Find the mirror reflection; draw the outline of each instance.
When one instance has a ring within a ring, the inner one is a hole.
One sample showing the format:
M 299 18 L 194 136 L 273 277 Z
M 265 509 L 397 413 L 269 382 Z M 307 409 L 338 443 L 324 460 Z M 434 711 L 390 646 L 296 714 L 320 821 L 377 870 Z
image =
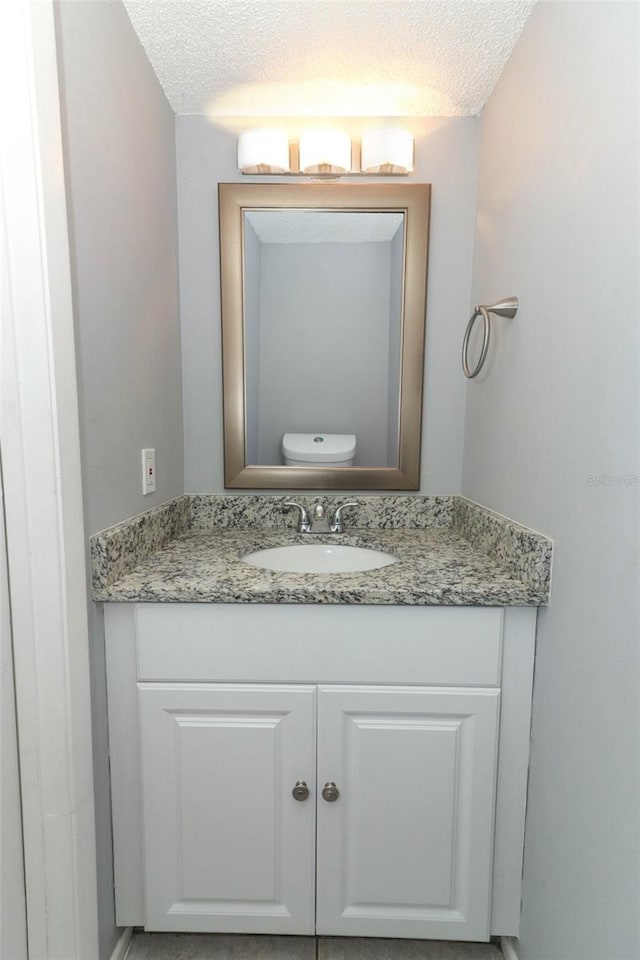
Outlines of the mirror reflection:
M 408 490 L 419 488 L 427 259 L 430 188 L 425 184 L 227 184 L 219 184 L 225 479 L 226 488 Z
M 314 466 L 398 466 L 400 372 L 404 247 L 404 213 L 299 209 L 245 210 L 243 227 L 245 367 L 246 371 L 247 463 L 261 465 L 292 463 Z

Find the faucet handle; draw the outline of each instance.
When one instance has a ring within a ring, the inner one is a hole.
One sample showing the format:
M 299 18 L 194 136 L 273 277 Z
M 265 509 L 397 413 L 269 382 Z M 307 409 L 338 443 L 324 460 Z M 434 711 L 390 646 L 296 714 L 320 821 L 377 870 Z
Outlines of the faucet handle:
M 297 508 L 299 511 L 298 532 L 309 532 L 311 525 L 311 523 L 308 511 L 302 504 L 294 501 L 285 501 L 283 506 Z
M 357 501 L 351 501 L 340 505 L 336 509 L 333 516 L 333 519 L 330 525 L 330 531 L 334 533 L 342 533 L 344 530 L 344 524 L 342 518 L 342 511 L 349 507 L 358 506 Z

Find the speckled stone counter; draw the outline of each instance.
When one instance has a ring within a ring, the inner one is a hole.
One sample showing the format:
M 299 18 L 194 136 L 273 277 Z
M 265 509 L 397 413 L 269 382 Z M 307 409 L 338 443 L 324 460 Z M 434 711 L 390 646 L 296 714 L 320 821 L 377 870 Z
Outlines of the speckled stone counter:
M 120 602 L 178 602 L 537 606 L 549 603 L 552 542 L 547 538 L 460 497 L 382 496 L 354 497 L 359 505 L 344 512 L 347 530 L 343 535 L 300 535 L 295 532 L 296 514 L 284 507 L 285 496 L 222 495 L 206 497 L 182 497 L 91 537 L 94 600 Z M 263 570 L 241 562 L 242 555 L 275 545 L 329 542 L 380 549 L 393 554 L 398 562 L 375 571 L 333 574 L 304 574 Z M 319 498 L 329 510 L 346 496 L 299 497 L 306 506 Z

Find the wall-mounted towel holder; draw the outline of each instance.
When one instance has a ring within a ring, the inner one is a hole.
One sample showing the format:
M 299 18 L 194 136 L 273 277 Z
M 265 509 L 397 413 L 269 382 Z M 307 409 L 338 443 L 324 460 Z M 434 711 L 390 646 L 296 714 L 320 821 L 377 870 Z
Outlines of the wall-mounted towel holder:
M 475 307 L 466 329 L 462 349 L 462 365 L 465 376 L 470 379 L 475 378 L 480 372 L 485 362 L 489 346 L 490 336 L 490 313 L 511 319 L 515 317 L 518 307 L 518 299 L 514 297 L 508 297 L 488 306 L 480 305 Z M 481 315 L 483 319 L 483 339 L 481 352 L 474 371 L 470 369 L 468 363 L 468 348 L 472 329 L 476 320 Z

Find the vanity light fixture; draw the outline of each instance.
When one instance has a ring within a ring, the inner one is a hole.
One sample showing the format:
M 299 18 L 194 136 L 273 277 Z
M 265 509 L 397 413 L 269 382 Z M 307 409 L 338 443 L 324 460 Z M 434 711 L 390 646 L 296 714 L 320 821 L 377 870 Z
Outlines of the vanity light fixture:
M 287 134 L 283 131 L 265 128 L 261 128 L 243 132 L 238 139 L 238 169 L 242 172 L 248 174 L 279 174 L 291 172 L 289 144 Z
M 402 129 L 393 127 L 378 127 L 364 132 L 360 144 L 341 131 L 326 128 L 305 130 L 297 140 L 290 140 L 284 131 L 266 128 L 250 130 L 240 134 L 238 141 L 238 169 L 244 174 L 257 175 L 274 174 L 333 179 L 342 176 L 391 176 L 406 175 L 414 169 L 414 140 L 410 133 Z
M 318 129 L 304 132 L 299 138 L 299 160 L 300 172 L 306 175 L 340 175 L 350 172 L 352 168 L 351 143 L 349 136 L 337 130 Z
M 406 174 L 414 169 L 414 139 L 407 131 L 398 128 L 380 127 L 365 132 L 362 137 L 361 148 L 361 172 L 367 174 Z

